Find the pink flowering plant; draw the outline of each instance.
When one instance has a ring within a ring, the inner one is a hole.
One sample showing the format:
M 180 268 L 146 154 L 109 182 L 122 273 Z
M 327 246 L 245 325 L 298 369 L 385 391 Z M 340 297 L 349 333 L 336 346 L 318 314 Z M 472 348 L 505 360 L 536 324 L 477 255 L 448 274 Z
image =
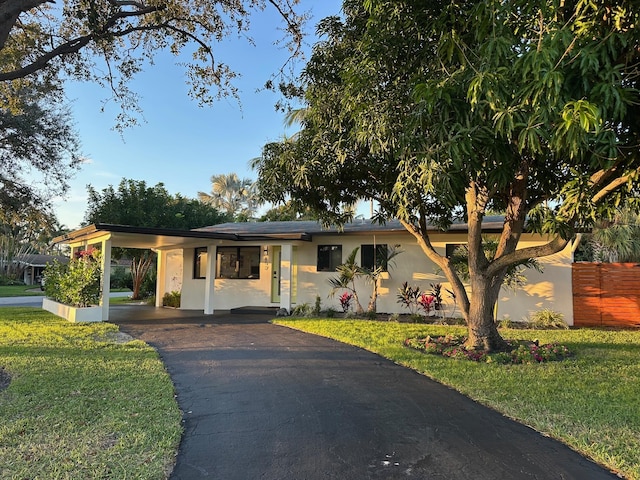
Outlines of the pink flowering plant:
M 520 342 L 508 341 L 509 350 L 489 354 L 483 351 L 465 349 L 464 344 L 468 338 L 462 336 L 449 335 L 434 337 L 429 336 L 408 338 L 403 342 L 405 346 L 430 354 L 440 355 L 444 357 L 469 360 L 479 362 L 506 364 L 531 364 L 564 360 L 573 354 L 567 347 L 555 343 L 540 345 L 536 342 Z
M 426 316 L 430 316 L 432 311 L 435 311 L 436 303 L 436 296 L 424 293 L 419 296 L 418 303 L 424 312 Z
M 346 313 L 349 311 L 353 299 L 353 295 L 349 292 L 344 292 L 340 297 L 339 299 L 343 312 Z

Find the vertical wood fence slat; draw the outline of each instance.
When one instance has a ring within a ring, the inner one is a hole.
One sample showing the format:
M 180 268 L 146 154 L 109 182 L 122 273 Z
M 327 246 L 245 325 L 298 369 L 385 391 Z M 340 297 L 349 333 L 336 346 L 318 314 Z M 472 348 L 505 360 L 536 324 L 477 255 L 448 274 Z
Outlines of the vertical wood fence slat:
M 592 326 L 604 326 L 621 327 L 640 326 L 640 264 L 632 263 L 574 263 L 572 267 L 572 274 L 574 325 L 583 327 Z

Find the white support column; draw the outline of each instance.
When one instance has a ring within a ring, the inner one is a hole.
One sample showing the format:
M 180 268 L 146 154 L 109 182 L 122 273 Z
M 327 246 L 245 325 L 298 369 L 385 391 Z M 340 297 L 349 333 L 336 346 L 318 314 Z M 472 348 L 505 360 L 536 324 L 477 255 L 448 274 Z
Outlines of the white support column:
M 284 308 L 290 313 L 292 305 L 292 289 L 293 267 L 293 246 L 290 244 L 283 244 L 281 247 L 280 274 L 280 308 Z
M 207 263 L 205 285 L 204 315 L 212 315 L 214 312 L 214 298 L 215 284 L 216 262 L 216 245 L 209 245 L 207 248 Z
M 102 239 L 101 245 L 102 253 L 101 258 L 102 266 L 102 277 L 101 281 L 102 289 L 101 293 L 100 304 L 102 307 L 102 321 L 108 321 L 109 317 L 110 280 L 111 266 L 111 242 L 110 238 Z
M 163 298 L 166 291 L 166 266 L 167 252 L 164 250 L 158 250 L 157 253 L 157 271 L 156 292 L 155 307 L 162 307 Z

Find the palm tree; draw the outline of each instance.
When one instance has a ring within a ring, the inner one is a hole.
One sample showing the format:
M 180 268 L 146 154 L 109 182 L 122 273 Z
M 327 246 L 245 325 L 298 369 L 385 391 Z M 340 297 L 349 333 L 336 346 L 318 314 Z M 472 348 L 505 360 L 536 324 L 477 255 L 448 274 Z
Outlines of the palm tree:
M 612 222 L 605 223 L 603 222 L 593 230 L 591 237 L 591 244 L 593 252 L 593 260 L 597 262 L 640 262 L 640 214 L 633 213 L 630 208 L 622 208 L 615 216 Z
M 230 173 L 228 174 L 220 174 L 211 176 L 211 182 L 212 186 L 211 193 L 198 192 L 198 199 L 203 202 L 212 206 L 234 217 L 234 219 L 249 219 L 254 217 L 260 203 L 258 200 L 257 190 L 255 182 L 247 178 L 240 179 L 236 173 Z

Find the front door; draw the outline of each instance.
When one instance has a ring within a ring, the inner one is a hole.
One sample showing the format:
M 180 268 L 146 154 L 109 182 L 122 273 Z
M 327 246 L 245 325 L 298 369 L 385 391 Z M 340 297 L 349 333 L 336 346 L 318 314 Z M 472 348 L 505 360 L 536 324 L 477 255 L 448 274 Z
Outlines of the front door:
M 271 273 L 271 303 L 280 303 L 280 295 L 281 289 L 280 278 L 281 248 L 278 246 L 273 246 L 273 257 Z M 293 246 L 293 255 L 292 262 L 293 260 L 292 273 L 292 303 L 296 303 L 297 289 L 297 247 Z

